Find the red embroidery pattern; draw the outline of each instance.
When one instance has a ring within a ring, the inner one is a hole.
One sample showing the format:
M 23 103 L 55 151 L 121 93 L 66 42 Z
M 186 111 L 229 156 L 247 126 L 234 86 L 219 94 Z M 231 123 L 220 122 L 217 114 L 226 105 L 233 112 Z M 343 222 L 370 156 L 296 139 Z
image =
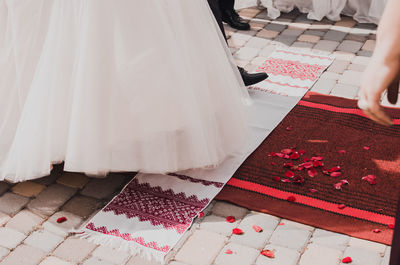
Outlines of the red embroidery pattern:
M 205 180 L 197 179 L 189 176 L 172 173 L 170 174 L 168 174 L 168 175 L 177 177 L 182 180 L 187 180 L 194 183 L 200 183 L 206 186 L 210 186 L 213 185 L 217 188 L 222 188 L 224 185 L 224 183 L 218 182 L 209 181 Z
M 282 50 L 276 50 L 276 52 L 280 52 L 293 55 L 305 56 L 306 57 L 316 58 L 324 60 L 331 60 L 331 58 L 329 57 L 319 56 L 307 54 L 302 53 L 298 53 Z
M 171 247 L 166 245 L 162 247 L 158 246 L 157 242 L 151 241 L 153 242 L 146 242 L 143 237 L 133 237 L 128 233 L 121 234 L 118 229 L 114 229 L 110 231 L 104 226 L 100 227 L 96 227 L 93 222 L 90 222 L 90 223 L 86 225 L 86 228 L 90 230 L 108 235 L 119 237 L 127 241 L 132 241 L 137 243 L 141 245 L 158 251 L 167 253 L 171 248 Z
M 261 71 L 266 72 L 269 74 L 276 75 L 289 76 L 292 78 L 297 78 L 303 80 L 308 80 L 316 81 L 326 67 L 322 65 L 302 63 L 298 61 L 293 61 L 273 58 L 269 58 L 271 59 L 266 60 L 263 65 L 258 68 L 257 71 Z
M 112 212 L 117 215 L 124 215 L 128 218 L 136 217 L 142 222 L 148 221 L 154 226 L 163 225 L 166 230 L 174 229 L 180 234 L 184 233 L 191 223 L 194 217 L 196 217 L 200 211 L 206 207 L 210 199 L 199 200 L 195 195 L 188 197 L 183 193 L 175 194 L 171 189 L 165 190 L 158 186 L 153 188 L 147 183 L 139 184 L 138 180 L 134 179 L 129 183 L 127 187 L 102 210 L 104 212 Z

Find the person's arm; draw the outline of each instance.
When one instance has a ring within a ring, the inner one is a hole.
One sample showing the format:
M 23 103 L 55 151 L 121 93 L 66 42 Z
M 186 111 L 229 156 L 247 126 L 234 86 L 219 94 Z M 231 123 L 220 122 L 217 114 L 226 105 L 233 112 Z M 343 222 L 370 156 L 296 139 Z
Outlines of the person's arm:
M 400 74 L 400 0 L 389 0 L 386 7 L 382 18 L 378 27 L 376 46 L 372 58 L 363 75 L 359 97 L 359 105 L 370 118 L 381 124 L 388 125 L 392 124 L 391 120 L 382 109 L 380 106 L 380 101 L 382 93 L 392 84 L 397 80 Z M 391 93 L 393 93 L 393 86 L 392 89 Z

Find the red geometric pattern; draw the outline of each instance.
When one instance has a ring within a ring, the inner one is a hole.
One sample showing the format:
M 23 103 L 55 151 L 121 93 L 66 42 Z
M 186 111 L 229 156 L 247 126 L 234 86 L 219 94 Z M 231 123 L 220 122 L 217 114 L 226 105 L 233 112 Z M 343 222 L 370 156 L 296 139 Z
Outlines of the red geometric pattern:
M 316 81 L 317 79 L 322 73 L 327 66 L 322 65 L 302 63 L 298 61 L 293 61 L 274 58 L 269 58 L 271 59 L 266 60 L 263 65 L 258 68 L 257 71 L 262 71 L 274 75 L 290 76 L 292 78 L 296 79 Z
M 183 193 L 176 194 L 171 189 L 165 190 L 158 186 L 152 187 L 147 183 L 140 183 L 135 179 L 128 184 L 128 186 L 101 211 L 106 212 L 112 212 L 116 215 L 124 215 L 128 218 L 136 217 L 142 222 L 148 221 L 154 226 L 163 225 L 166 230 L 174 229 L 180 234 L 184 233 L 191 223 L 193 218 L 204 208 L 208 205 L 209 199 L 200 200 L 194 195 L 188 197 Z
M 224 183 L 211 181 L 204 180 L 198 179 L 185 175 L 184 175 L 173 173 L 168 174 L 168 175 L 177 177 L 178 178 L 182 180 L 187 180 L 194 183 L 199 183 L 204 185 L 205 186 L 210 186 L 212 185 L 216 187 L 217 188 L 222 188 L 224 185 Z
M 166 245 L 161 247 L 155 242 L 154 241 L 150 242 L 146 242 L 143 237 L 133 237 L 129 234 L 127 233 L 121 234 L 118 229 L 114 229 L 110 231 L 104 226 L 100 227 L 96 227 L 92 221 L 91 223 L 87 224 L 86 227 L 87 229 L 101 233 L 114 236 L 119 237 L 127 241 L 132 241 L 137 243 L 141 245 L 158 251 L 168 253 L 171 248 L 172 247 Z

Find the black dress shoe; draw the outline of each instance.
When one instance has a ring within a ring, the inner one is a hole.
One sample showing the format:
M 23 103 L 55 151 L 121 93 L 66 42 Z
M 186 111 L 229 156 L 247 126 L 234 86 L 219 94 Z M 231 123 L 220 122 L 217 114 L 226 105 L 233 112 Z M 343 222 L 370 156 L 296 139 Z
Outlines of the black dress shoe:
M 226 10 L 222 12 L 222 21 L 228 24 L 233 28 L 240 30 L 250 30 L 250 24 L 244 21 L 238 14 L 235 10 Z
M 243 68 L 239 67 L 238 66 L 239 71 L 246 87 L 247 86 L 253 85 L 262 81 L 269 77 L 267 73 L 253 73 L 251 74 L 244 70 Z

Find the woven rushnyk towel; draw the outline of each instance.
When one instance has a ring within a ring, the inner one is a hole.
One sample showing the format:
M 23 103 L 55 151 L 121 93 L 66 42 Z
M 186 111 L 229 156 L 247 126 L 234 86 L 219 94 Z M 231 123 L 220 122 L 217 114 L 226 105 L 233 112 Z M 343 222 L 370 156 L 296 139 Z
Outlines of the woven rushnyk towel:
M 298 102 L 311 87 L 322 73 L 334 60 L 330 57 L 284 49 L 278 49 L 256 70 L 260 72 L 265 71 L 270 75 L 269 79 L 249 88 L 252 99 L 250 124 L 252 129 L 252 133 L 248 149 L 242 153 L 229 157 L 218 167 L 214 169 L 198 169 L 167 175 L 138 174 L 109 204 L 85 224 L 79 235 L 97 243 L 128 250 L 133 254 L 138 253 L 143 256 L 164 262 L 167 255 L 177 243 L 196 217 L 212 200 L 222 189 L 235 172 L 246 159 L 262 142 Z

